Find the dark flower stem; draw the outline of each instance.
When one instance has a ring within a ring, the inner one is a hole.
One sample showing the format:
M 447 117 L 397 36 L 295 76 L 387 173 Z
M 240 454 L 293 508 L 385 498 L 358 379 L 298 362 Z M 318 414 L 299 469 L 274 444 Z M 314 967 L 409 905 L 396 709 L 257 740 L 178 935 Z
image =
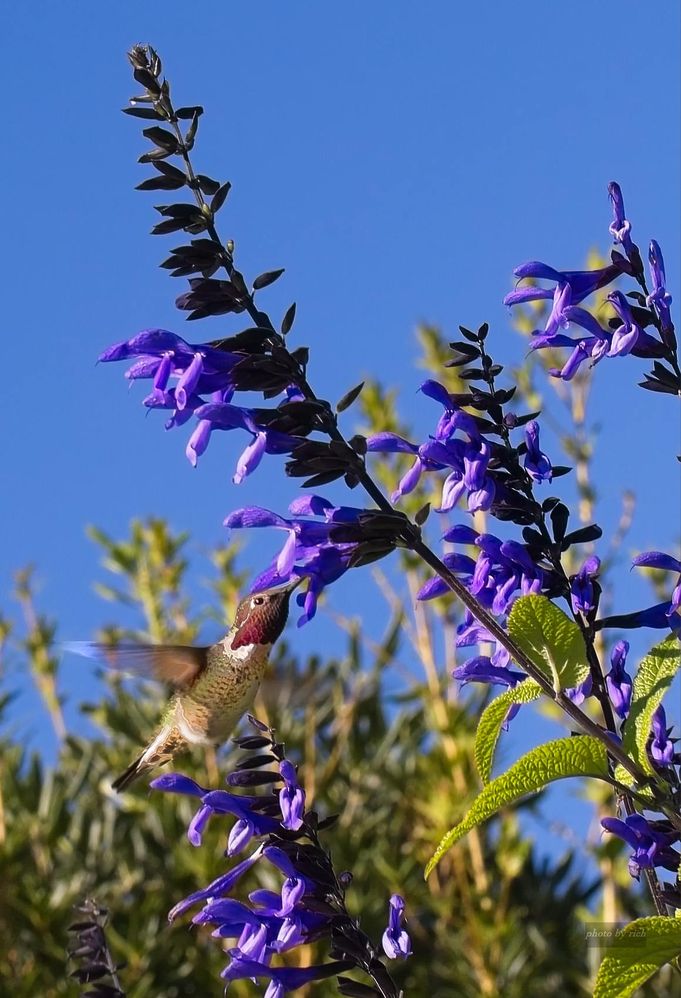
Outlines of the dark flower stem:
M 624 767 L 639 784 L 650 785 L 652 779 L 609 736 L 608 732 L 594 721 L 548 680 L 491 614 L 477 600 L 422 539 L 420 528 L 409 520 L 402 533 L 403 545 L 413 551 L 433 569 L 476 619 L 511 656 L 518 664 L 570 718 L 582 731 L 603 743 L 609 755 Z M 233 254 L 220 240 L 209 208 L 200 190 L 178 119 L 169 96 L 164 94 L 160 101 L 177 138 L 188 181 L 198 206 L 206 217 L 206 231 L 219 248 L 221 264 L 231 279 L 235 273 Z M 369 473 L 363 461 L 358 459 L 357 466 L 353 471 L 367 493 L 382 511 L 392 513 L 394 508 Z M 244 307 L 255 324 L 270 331 L 282 346 L 284 340 L 276 330 L 269 316 L 258 308 L 251 293 L 246 292 L 243 297 Z M 329 407 L 319 426 L 332 439 L 349 447 L 337 424 L 336 418 Z M 297 385 L 309 400 L 319 401 L 308 381 L 300 363 Z M 595 686 L 601 691 L 603 684 L 600 664 Z

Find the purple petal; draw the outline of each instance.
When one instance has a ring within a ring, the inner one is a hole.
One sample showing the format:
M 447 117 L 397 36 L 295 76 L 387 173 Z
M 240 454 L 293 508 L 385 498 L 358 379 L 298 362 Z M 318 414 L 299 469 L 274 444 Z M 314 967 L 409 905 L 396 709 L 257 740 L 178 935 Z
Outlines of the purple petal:
M 531 301 L 553 299 L 553 290 L 541 288 L 533 285 L 517 289 L 505 296 L 502 303 L 507 306 L 511 306 Z
M 213 424 L 207 420 L 201 419 L 198 423 L 191 435 L 187 443 L 185 451 L 187 457 L 193 467 L 197 466 L 199 456 L 203 454 L 207 448 L 211 435 Z
M 266 434 L 263 432 L 257 434 L 255 438 L 244 450 L 239 458 L 233 480 L 234 484 L 241 484 L 244 478 L 257 468 L 265 452 L 266 442 Z
M 228 838 L 227 851 L 227 855 L 231 856 L 239 852 L 246 846 L 253 836 L 254 830 L 252 823 L 246 819 L 240 818 L 234 825 L 231 830 Z
M 214 812 L 210 807 L 205 804 L 201 806 L 192 819 L 188 827 L 187 836 L 189 841 L 193 846 L 197 847 L 202 844 L 202 836 L 210 818 Z
M 229 514 L 223 522 L 226 527 L 233 529 L 260 527 L 274 527 L 287 530 L 291 529 L 291 523 L 277 514 L 262 507 L 256 506 L 248 506 L 236 510 Z
M 323 515 L 334 508 L 333 504 L 319 495 L 303 495 L 296 498 L 289 506 L 289 511 L 293 516 L 319 515 Z
M 649 551 L 636 556 L 633 560 L 632 565 L 639 567 L 649 567 L 667 571 L 681 572 L 681 561 L 667 554 L 657 551 Z
M 417 445 L 412 444 L 404 438 L 397 434 L 389 432 L 383 432 L 373 435 L 367 438 L 367 449 L 372 452 L 405 453 L 417 453 L 418 449 Z
M 203 372 L 204 363 L 202 354 L 197 352 L 194 356 L 191 362 L 180 377 L 176 386 L 175 395 L 179 409 L 184 409 L 187 403 L 187 399 L 194 391 Z
M 149 785 L 151 789 L 160 790 L 167 792 L 187 794 L 194 796 L 203 797 L 209 792 L 206 788 L 201 787 L 196 781 L 182 774 L 176 773 L 168 773 L 158 777 L 151 781 Z

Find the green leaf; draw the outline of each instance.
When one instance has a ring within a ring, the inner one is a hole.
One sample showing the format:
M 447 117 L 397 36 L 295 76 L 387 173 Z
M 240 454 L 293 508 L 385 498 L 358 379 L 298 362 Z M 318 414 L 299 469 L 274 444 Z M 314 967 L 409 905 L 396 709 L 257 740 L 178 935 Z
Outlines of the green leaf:
M 539 595 L 528 595 L 518 599 L 513 606 L 508 621 L 508 628 L 513 638 L 532 661 L 549 679 L 556 690 L 576 687 L 586 679 L 589 671 L 585 644 L 578 626 L 547 598 Z
M 510 707 L 515 704 L 528 703 L 538 698 L 541 694 L 541 689 L 538 684 L 531 679 L 527 679 L 514 688 L 508 690 L 493 700 L 487 707 L 480 718 L 477 729 L 474 750 L 476 763 L 480 776 L 484 783 L 489 783 L 492 768 L 494 752 L 501 730 L 502 725 Z
M 657 916 L 637 919 L 621 930 L 602 962 L 597 975 L 594 991 L 594 998 L 628 998 L 661 967 L 681 954 L 681 919 Z
M 574 776 L 591 776 L 604 779 L 608 779 L 608 766 L 605 748 L 601 742 L 590 736 L 576 736 L 558 739 L 537 747 L 518 760 L 509 770 L 486 785 L 473 803 L 464 819 L 451 829 L 443 838 L 426 867 L 425 876 L 429 875 L 442 857 L 458 840 L 472 828 L 489 818 L 506 805 L 527 795 L 538 791 L 553 781 Z
M 681 664 L 681 647 L 676 636 L 670 636 L 652 648 L 640 664 L 633 683 L 631 709 L 623 732 L 623 748 L 647 773 L 654 774 L 654 770 L 649 761 L 646 745 L 650 733 L 652 716 L 662 700 Z M 623 782 L 631 784 L 631 776 L 627 773 Z

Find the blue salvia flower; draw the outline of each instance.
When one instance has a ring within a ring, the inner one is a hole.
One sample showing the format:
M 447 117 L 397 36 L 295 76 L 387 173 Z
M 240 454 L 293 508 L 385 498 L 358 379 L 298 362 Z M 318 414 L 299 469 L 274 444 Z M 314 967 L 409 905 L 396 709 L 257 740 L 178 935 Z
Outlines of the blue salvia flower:
M 281 789 L 270 794 L 255 795 L 222 790 L 210 790 L 181 774 L 167 774 L 152 781 L 152 788 L 197 797 L 200 806 L 189 824 L 188 839 L 198 847 L 210 816 L 230 814 L 236 819 L 229 834 L 227 856 L 243 850 L 255 838 L 258 847 L 229 871 L 175 905 L 169 915 L 170 921 L 196 907 L 193 924 L 211 926 L 214 938 L 234 940 L 222 978 L 227 982 L 248 977 L 268 980 L 265 996 L 278 998 L 307 984 L 355 968 L 365 971 L 386 997 L 397 998 L 397 991 L 374 946 L 346 911 L 344 895 L 350 875 L 336 876 L 328 852 L 319 845 L 317 815 L 306 811 L 304 790 L 298 782 L 295 766 L 283 755 L 283 747 L 274 740 L 272 730 L 251 717 L 258 735 L 234 740 L 238 745 L 259 754 L 253 756 L 250 770 L 248 755 L 226 779 L 232 789 L 282 783 Z M 276 966 L 276 959 L 285 952 L 324 937 L 340 960 L 304 969 Z M 245 901 L 231 896 L 234 889 L 255 865 L 266 866 L 281 878 L 279 890 L 254 890 Z M 391 900 L 391 920 L 387 932 L 397 955 L 408 956 L 412 948 L 399 923 L 405 903 L 395 894 Z M 262 770 L 272 762 L 277 763 L 278 771 Z
M 613 708 L 618 717 L 623 720 L 628 717 L 631 701 L 633 682 L 631 677 L 625 670 L 626 659 L 629 649 L 629 642 L 620 639 L 615 645 L 610 655 L 611 669 L 606 678 L 606 685 Z
M 275 968 L 269 966 L 261 961 L 245 959 L 241 956 L 240 950 L 230 950 L 231 963 L 222 973 L 222 978 L 228 982 L 236 980 L 264 978 L 270 981 L 263 998 L 279 998 L 312 982 L 335 976 L 349 968 L 349 963 L 338 961 L 320 966 Z
M 663 257 L 660 247 L 656 241 L 652 240 L 649 246 L 649 261 L 652 287 L 652 291 L 647 297 L 646 302 L 648 306 L 653 308 L 658 317 L 663 337 L 673 329 L 670 308 L 672 297 L 666 288 L 666 281 Z
M 250 435 L 251 439 L 238 460 L 233 480 L 234 484 L 240 484 L 246 476 L 256 469 L 265 453 L 274 454 L 290 454 L 295 447 L 302 443 L 303 438 L 294 436 L 271 429 L 260 421 L 256 410 L 231 404 L 225 400 L 202 405 L 196 409 L 195 414 L 200 421 L 187 445 L 186 454 L 191 463 L 196 466 L 198 458 L 206 449 L 212 430 L 223 430 L 242 429 Z
M 295 767 L 287 760 L 283 760 L 280 764 L 280 772 L 285 784 L 279 794 L 279 800 L 282 816 L 282 824 L 284 828 L 295 831 L 302 827 L 305 810 L 305 793 L 303 789 L 298 783 Z
M 252 591 L 283 583 L 294 577 L 304 577 L 308 580 L 306 592 L 297 597 L 298 604 L 304 608 L 298 623 L 299 627 L 314 617 L 319 597 L 325 588 L 340 578 L 349 569 L 350 557 L 356 546 L 354 543 L 335 543 L 331 538 L 332 530 L 340 524 L 356 522 L 363 511 L 358 508 L 334 505 L 320 496 L 304 496 L 290 504 L 290 510 L 294 515 L 288 519 L 262 507 L 250 506 L 233 511 L 223 522 L 230 529 L 272 527 L 286 532 L 288 536 L 281 550 L 268 569 L 261 573 L 253 583 Z M 323 520 L 313 519 L 304 514 L 321 515 Z
M 575 705 L 580 706 L 586 699 L 592 695 L 593 689 L 593 680 L 591 675 L 588 675 L 582 683 L 573 688 L 565 690 L 566 695 Z
M 405 959 L 412 954 L 411 941 L 409 935 L 402 926 L 402 919 L 405 907 L 404 899 L 399 894 L 393 894 L 390 899 L 389 906 L 389 920 L 388 925 L 382 937 L 382 944 L 385 954 L 391 959 Z
M 649 551 L 636 556 L 633 560 L 632 564 L 637 567 L 644 567 L 653 568 L 664 571 L 670 571 L 678 574 L 677 582 L 672 594 L 667 613 L 667 617 L 671 619 L 673 615 L 677 615 L 681 606 L 681 561 L 673 556 L 657 551 Z
M 100 362 L 110 362 L 122 360 L 135 360 L 126 373 L 128 380 L 151 379 L 153 383 L 152 395 L 161 398 L 168 388 L 170 381 L 174 379 L 174 398 L 179 410 L 184 409 L 191 397 L 232 387 L 231 372 L 239 361 L 243 359 L 241 355 L 217 349 L 209 344 L 190 344 L 181 337 L 167 330 L 156 328 L 145 330 L 128 340 L 117 343 L 105 350 L 99 357 Z
M 645 335 L 643 329 L 635 322 L 630 305 L 625 296 L 619 291 L 613 291 L 607 298 L 622 323 L 613 331 L 608 356 L 623 356 L 632 352 Z
M 448 554 L 444 556 L 445 563 L 462 578 L 471 592 L 487 608 L 498 615 L 508 612 L 517 594 L 525 595 L 541 591 L 547 573 L 535 565 L 526 546 L 512 540 L 503 541 L 491 534 L 479 534 L 465 525 L 458 525 L 443 534 L 443 541 L 473 544 L 481 550 L 475 562 L 468 556 L 460 554 Z M 431 599 L 448 591 L 446 585 L 438 576 L 424 584 L 417 595 L 418 600 Z
M 651 731 L 652 739 L 650 745 L 650 754 L 654 762 L 660 766 L 669 766 L 674 760 L 674 740 L 669 737 L 672 727 L 667 728 L 666 714 L 661 703 L 653 714 L 651 722 Z
M 546 481 L 551 482 L 553 475 L 553 470 L 550 460 L 541 450 L 539 446 L 539 426 L 536 420 L 530 420 L 525 429 L 526 453 L 523 466 L 534 482 L 540 483 Z
M 467 500 L 467 507 L 470 512 L 489 509 L 493 502 L 496 490 L 494 479 L 487 471 L 491 455 L 491 445 L 480 433 L 474 418 L 454 402 L 451 395 L 441 383 L 429 379 L 419 387 L 422 392 L 440 403 L 444 408 L 444 413 L 439 419 L 433 435 L 421 445 L 414 444 L 395 433 L 381 432 L 367 438 L 367 447 L 370 452 L 397 453 L 409 453 L 414 455 L 414 462 L 400 481 L 390 500 L 394 503 L 417 487 L 423 473 L 450 469 L 444 482 L 439 512 L 449 511 L 465 493 Z M 464 433 L 468 439 L 453 437 L 457 431 Z
M 517 289 L 505 296 L 503 303 L 510 306 L 531 301 L 546 300 L 553 300 L 557 315 L 561 314 L 563 308 L 577 305 L 596 291 L 615 280 L 622 273 L 618 267 L 611 265 L 591 271 L 559 271 L 544 263 L 537 261 L 529 261 L 514 269 L 514 275 L 520 280 L 526 278 L 547 280 L 556 282 L 555 289 L 546 289 L 533 285 Z M 554 323 L 556 327 L 564 323 L 556 317 Z
M 679 832 L 673 830 L 671 824 L 665 821 L 651 821 L 636 812 L 623 820 L 611 817 L 601 818 L 601 824 L 605 830 L 620 837 L 635 850 L 629 861 L 629 873 L 637 880 L 642 869 L 651 869 L 659 867 L 676 872 L 681 856 L 671 845 L 679 841 Z
M 578 573 L 570 577 L 571 603 L 574 612 L 587 615 L 596 610 L 598 603 L 598 592 L 594 582 L 600 571 L 600 559 L 595 556 L 590 556 L 584 562 Z
M 615 241 L 623 247 L 628 259 L 631 259 L 634 246 L 631 237 L 631 224 L 626 218 L 622 192 L 619 184 L 613 181 L 608 184 L 608 191 L 613 211 L 613 220 L 610 224 L 609 230 Z

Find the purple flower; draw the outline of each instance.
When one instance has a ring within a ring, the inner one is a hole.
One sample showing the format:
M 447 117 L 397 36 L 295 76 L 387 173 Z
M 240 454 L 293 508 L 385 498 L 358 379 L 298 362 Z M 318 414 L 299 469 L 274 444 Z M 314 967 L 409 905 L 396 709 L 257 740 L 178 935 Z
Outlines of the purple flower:
M 252 591 L 285 582 L 294 577 L 304 577 L 308 580 L 306 593 L 297 595 L 297 601 L 304 611 L 298 622 L 300 627 L 315 615 L 318 599 L 323 590 L 338 579 L 348 570 L 350 556 L 355 547 L 353 543 L 334 543 L 330 538 L 331 531 L 340 523 L 347 523 L 357 519 L 362 510 L 351 507 L 336 507 L 320 496 L 305 497 L 292 503 L 291 511 L 320 512 L 325 520 L 314 520 L 299 516 L 285 518 L 262 507 L 250 506 L 234 511 L 223 522 L 230 529 L 261 527 L 272 527 L 286 531 L 289 535 L 279 554 L 267 570 L 259 575 L 252 587 Z
M 585 361 L 591 360 L 590 368 L 596 365 L 610 350 L 611 334 L 603 332 L 603 336 L 588 337 L 575 342 L 566 336 L 554 337 L 553 342 L 531 343 L 531 347 L 538 348 L 549 346 L 573 346 L 572 351 L 562 368 L 549 368 L 549 375 L 567 381 L 571 380 Z
M 503 685 L 513 688 L 527 677 L 519 671 L 509 669 L 504 665 L 498 664 L 497 652 L 492 657 L 481 655 L 470 659 L 452 670 L 452 676 L 464 685 L 469 682 L 478 682 L 496 685 Z
M 175 905 L 168 914 L 168 920 L 171 922 L 196 904 L 202 901 L 207 902 L 228 894 L 236 884 L 261 856 L 263 847 L 259 846 L 251 855 L 251 856 L 235 865 L 231 870 L 217 878 L 206 887 L 193 893 Z
M 264 454 L 288 454 L 301 442 L 301 438 L 270 429 L 258 421 L 256 410 L 234 405 L 228 402 L 221 401 L 205 404 L 197 408 L 195 414 L 200 421 L 198 426 L 187 445 L 186 454 L 191 463 L 196 466 L 198 456 L 205 451 L 211 431 L 217 429 L 223 430 L 242 429 L 251 435 L 251 439 L 238 459 L 233 481 L 238 484 L 258 467 Z
M 541 288 L 534 285 L 517 289 L 505 296 L 503 303 L 508 306 L 530 301 L 554 299 L 554 306 L 559 313 L 567 304 L 577 305 L 595 291 L 609 284 L 619 276 L 620 272 L 618 267 L 611 265 L 592 271 L 559 271 L 543 263 L 536 261 L 530 261 L 514 269 L 514 274 L 519 278 L 545 279 L 556 282 L 556 290 Z M 565 286 L 569 286 L 569 303 L 566 296 L 562 301 L 556 301 L 555 297 Z
M 648 821 L 643 815 L 636 813 L 628 816 L 624 820 L 608 817 L 601 819 L 601 824 L 605 829 L 621 838 L 633 848 L 634 852 L 629 861 L 629 873 L 638 880 L 641 869 L 651 869 L 658 866 L 674 871 L 678 868 L 680 856 L 678 852 L 671 848 L 672 844 L 678 841 L 680 833 L 667 830 L 667 822 Z
M 285 784 L 279 794 L 279 800 L 282 816 L 282 824 L 284 828 L 295 831 L 302 827 L 305 808 L 305 792 L 298 783 L 295 767 L 287 760 L 283 760 L 280 764 L 280 772 L 284 780 Z
M 621 322 L 620 326 L 616 328 L 612 334 L 611 344 L 608 352 L 608 356 L 619 356 L 626 355 L 632 352 L 643 335 L 643 330 L 634 320 L 630 305 L 621 291 L 613 291 L 608 298 Z
M 628 258 L 631 258 L 631 254 L 633 245 L 630 234 L 631 230 L 631 223 L 625 218 L 625 213 L 623 197 L 620 186 L 615 182 L 608 183 L 608 191 L 613 210 L 613 221 L 610 223 L 609 230 L 615 241 L 622 245 Z
M 137 359 L 125 374 L 130 379 L 154 379 L 152 396 L 162 397 L 171 379 L 176 379 L 175 398 L 178 410 L 184 409 L 190 396 L 231 388 L 231 371 L 238 362 L 243 359 L 242 355 L 220 350 L 207 344 L 190 344 L 181 337 L 165 329 L 147 329 L 128 340 L 112 345 L 100 355 L 99 360 L 105 362 Z
M 580 706 L 587 698 L 591 696 L 593 688 L 593 681 L 591 675 L 588 675 L 584 681 L 574 688 L 565 690 L 565 694 L 575 705 Z
M 389 903 L 389 920 L 388 925 L 382 936 L 383 949 L 389 959 L 405 959 L 412 954 L 411 942 L 409 936 L 401 925 L 405 904 L 403 898 L 397 894 L 392 894 Z
M 296 990 L 311 982 L 334 976 L 349 968 L 350 964 L 338 961 L 322 965 L 306 967 L 272 967 L 262 962 L 243 958 L 239 950 L 230 951 L 231 962 L 221 975 L 227 982 L 249 978 L 267 978 L 270 982 L 264 994 L 264 998 L 281 998 L 290 991 Z
M 672 297 L 666 289 L 666 281 L 664 265 L 661 249 L 656 241 L 652 240 L 649 247 L 649 259 L 652 287 L 652 291 L 646 300 L 648 306 L 654 308 L 658 316 L 663 335 L 668 331 L 673 329 L 670 308 Z
M 659 551 L 648 551 L 636 556 L 631 564 L 638 567 L 654 568 L 663 571 L 669 571 L 680 574 L 672 594 L 667 615 L 670 619 L 670 626 L 674 626 L 671 622 L 671 618 L 677 615 L 681 604 L 681 560 Z
M 489 509 L 494 501 L 496 489 L 494 479 L 488 472 L 491 450 L 490 444 L 480 434 L 474 417 L 460 408 L 441 383 L 430 379 L 420 386 L 421 391 L 441 404 L 445 411 L 438 421 L 433 435 L 421 445 L 413 444 L 397 434 L 384 432 L 369 437 L 367 441 L 368 450 L 374 452 L 414 454 L 415 461 L 402 478 L 390 499 L 394 503 L 417 486 L 423 473 L 451 469 L 443 484 L 442 499 L 438 511 L 443 512 L 453 508 L 463 494 L 467 495 L 467 507 L 470 512 Z M 469 439 L 453 438 L 456 431 L 464 432 Z
M 590 614 L 597 608 L 598 600 L 598 590 L 593 581 L 598 577 L 600 569 L 600 559 L 595 556 L 590 556 L 585 561 L 577 574 L 570 576 L 571 603 L 574 613 Z
M 653 714 L 651 725 L 652 740 L 650 746 L 650 753 L 654 762 L 661 766 L 666 766 L 672 763 L 674 756 L 674 740 L 669 737 L 672 727 L 667 728 L 665 711 L 661 703 Z
M 620 639 L 615 645 L 611 653 L 611 669 L 606 678 L 606 685 L 613 708 L 618 717 L 623 720 L 628 716 L 631 702 L 632 690 L 632 679 L 625 669 L 626 659 L 629 649 L 629 642 Z
M 524 463 L 525 469 L 533 480 L 538 483 L 545 481 L 552 481 L 553 471 L 550 460 L 541 450 L 539 446 L 539 424 L 533 419 L 527 425 L 525 430 L 526 452 Z

